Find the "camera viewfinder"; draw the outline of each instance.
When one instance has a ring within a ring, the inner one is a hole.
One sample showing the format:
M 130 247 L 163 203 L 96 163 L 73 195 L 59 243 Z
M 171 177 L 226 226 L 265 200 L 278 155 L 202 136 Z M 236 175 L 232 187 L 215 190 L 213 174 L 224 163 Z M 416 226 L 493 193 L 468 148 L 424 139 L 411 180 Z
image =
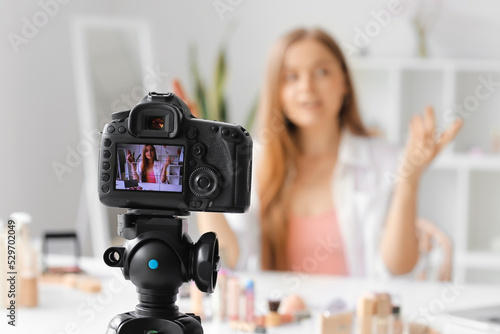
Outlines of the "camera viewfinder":
M 152 116 L 148 116 L 146 120 L 147 129 L 152 130 L 163 130 L 164 128 L 164 117 Z

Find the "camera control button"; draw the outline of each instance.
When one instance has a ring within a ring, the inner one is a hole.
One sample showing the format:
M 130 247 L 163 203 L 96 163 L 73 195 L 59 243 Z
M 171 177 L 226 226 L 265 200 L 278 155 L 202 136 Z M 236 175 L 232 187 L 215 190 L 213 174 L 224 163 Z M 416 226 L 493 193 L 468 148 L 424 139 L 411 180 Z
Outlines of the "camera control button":
M 108 138 L 107 137 L 104 141 L 103 145 L 106 147 L 110 147 L 112 143 L 112 141 Z
M 104 162 L 103 165 L 103 169 L 105 170 L 109 170 L 110 168 L 110 163 L 108 162 Z
M 108 193 L 110 189 L 109 186 L 105 185 L 103 186 L 101 187 L 103 188 L 101 188 L 104 193 Z
M 120 126 L 118 129 L 118 132 L 121 133 L 125 133 L 126 129 L 124 126 Z
M 193 139 L 197 137 L 198 132 L 196 128 L 192 127 L 191 127 L 186 131 L 186 135 L 189 139 Z
M 219 189 L 219 181 L 215 172 L 211 169 L 207 167 L 200 167 L 193 171 L 189 178 L 189 187 L 191 191 L 195 196 L 203 198 L 207 198 L 212 197 L 216 194 Z
M 110 175 L 106 173 L 105 173 L 103 174 L 102 175 L 102 181 L 106 182 L 110 180 Z
M 234 139 L 238 139 L 239 137 L 238 133 L 234 132 L 231 134 L 231 137 Z
M 105 150 L 103 153 L 103 157 L 106 158 L 106 159 L 111 157 L 111 152 L 109 150 Z
M 219 131 L 219 127 L 216 125 L 212 125 L 210 128 L 211 131 L 215 133 Z
M 110 133 L 113 133 L 115 131 L 115 127 L 111 125 L 107 127 L 107 131 Z
M 203 144 L 199 143 L 197 143 L 193 145 L 191 149 L 192 154 L 197 157 L 201 157 L 205 152 L 205 148 L 204 148 Z
M 189 164 L 191 167 L 195 167 L 197 165 L 197 161 L 195 160 L 191 160 L 190 159 Z
M 224 135 L 225 136 L 229 135 L 230 131 L 226 128 L 223 128 L 221 132 L 223 136 Z
M 197 184 L 201 189 L 205 189 L 209 187 L 211 183 L 209 179 L 206 177 L 203 176 L 198 179 Z
M 197 208 L 201 207 L 202 203 L 201 201 L 191 201 L 187 204 L 189 204 L 189 207 L 193 208 Z

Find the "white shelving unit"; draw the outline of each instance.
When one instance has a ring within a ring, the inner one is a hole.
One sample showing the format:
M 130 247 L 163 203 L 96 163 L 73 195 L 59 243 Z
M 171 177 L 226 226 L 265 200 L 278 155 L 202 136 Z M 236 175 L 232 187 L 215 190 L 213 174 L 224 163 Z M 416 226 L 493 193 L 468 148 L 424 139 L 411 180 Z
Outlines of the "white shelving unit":
M 178 164 L 177 165 L 178 161 L 174 161 L 172 165 L 171 163 L 167 168 L 167 179 L 169 184 L 180 185 L 182 185 L 182 175 L 181 170 L 182 166 Z
M 500 61 L 484 60 L 422 59 L 382 59 L 354 58 L 349 61 L 362 117 L 366 124 L 381 131 L 389 142 L 403 148 L 408 135 L 408 126 L 413 115 L 422 113 L 427 104 L 434 107 L 438 129 L 444 130 L 457 117 L 464 118 L 464 126 L 457 137 L 432 164 L 423 177 L 419 195 L 419 215 L 434 222 L 452 239 L 454 246 L 454 281 L 466 282 L 500 283 Z
M 181 154 L 176 154 L 175 150 L 180 149 L 180 147 L 169 147 L 168 149 L 160 146 L 159 149 L 158 160 L 163 164 L 166 160 L 167 157 L 173 158 L 172 162 L 167 168 L 167 179 L 169 184 L 176 185 L 182 185 L 182 163 L 183 163 L 182 159 L 183 155 Z

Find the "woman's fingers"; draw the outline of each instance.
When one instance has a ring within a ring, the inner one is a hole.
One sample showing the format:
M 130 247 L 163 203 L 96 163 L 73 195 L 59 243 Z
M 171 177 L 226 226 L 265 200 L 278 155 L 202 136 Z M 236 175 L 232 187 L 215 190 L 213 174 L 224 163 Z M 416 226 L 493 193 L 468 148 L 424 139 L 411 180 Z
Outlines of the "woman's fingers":
M 436 135 L 436 122 L 435 115 L 434 111 L 432 107 L 428 106 L 424 111 L 424 115 L 425 131 L 429 138 L 433 139 Z
M 424 137 L 424 126 L 422 117 L 419 115 L 415 115 L 412 120 L 411 125 L 411 131 L 414 140 L 422 140 Z
M 456 121 L 451 125 L 436 139 L 436 120 L 434 112 L 431 107 L 427 107 L 423 115 L 414 115 L 409 125 L 410 134 L 406 149 L 406 158 L 413 159 L 418 156 L 420 162 L 415 175 L 419 175 L 418 171 L 422 171 L 450 141 L 454 139 L 460 130 L 463 124 L 461 119 Z
M 438 151 L 439 151 L 447 145 L 450 141 L 454 139 L 462 127 L 463 125 L 463 121 L 462 119 L 458 119 L 444 131 L 439 139 L 438 144 Z

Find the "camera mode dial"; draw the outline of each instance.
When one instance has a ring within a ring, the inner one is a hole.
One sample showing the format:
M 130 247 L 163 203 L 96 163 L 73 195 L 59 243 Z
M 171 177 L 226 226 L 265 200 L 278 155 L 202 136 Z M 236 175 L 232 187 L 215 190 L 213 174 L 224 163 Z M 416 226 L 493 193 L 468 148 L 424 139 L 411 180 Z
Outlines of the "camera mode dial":
M 191 191 L 195 196 L 203 198 L 209 198 L 215 196 L 219 188 L 219 181 L 217 176 L 215 172 L 211 168 L 205 167 L 199 167 L 193 171 L 189 178 L 189 187 Z

